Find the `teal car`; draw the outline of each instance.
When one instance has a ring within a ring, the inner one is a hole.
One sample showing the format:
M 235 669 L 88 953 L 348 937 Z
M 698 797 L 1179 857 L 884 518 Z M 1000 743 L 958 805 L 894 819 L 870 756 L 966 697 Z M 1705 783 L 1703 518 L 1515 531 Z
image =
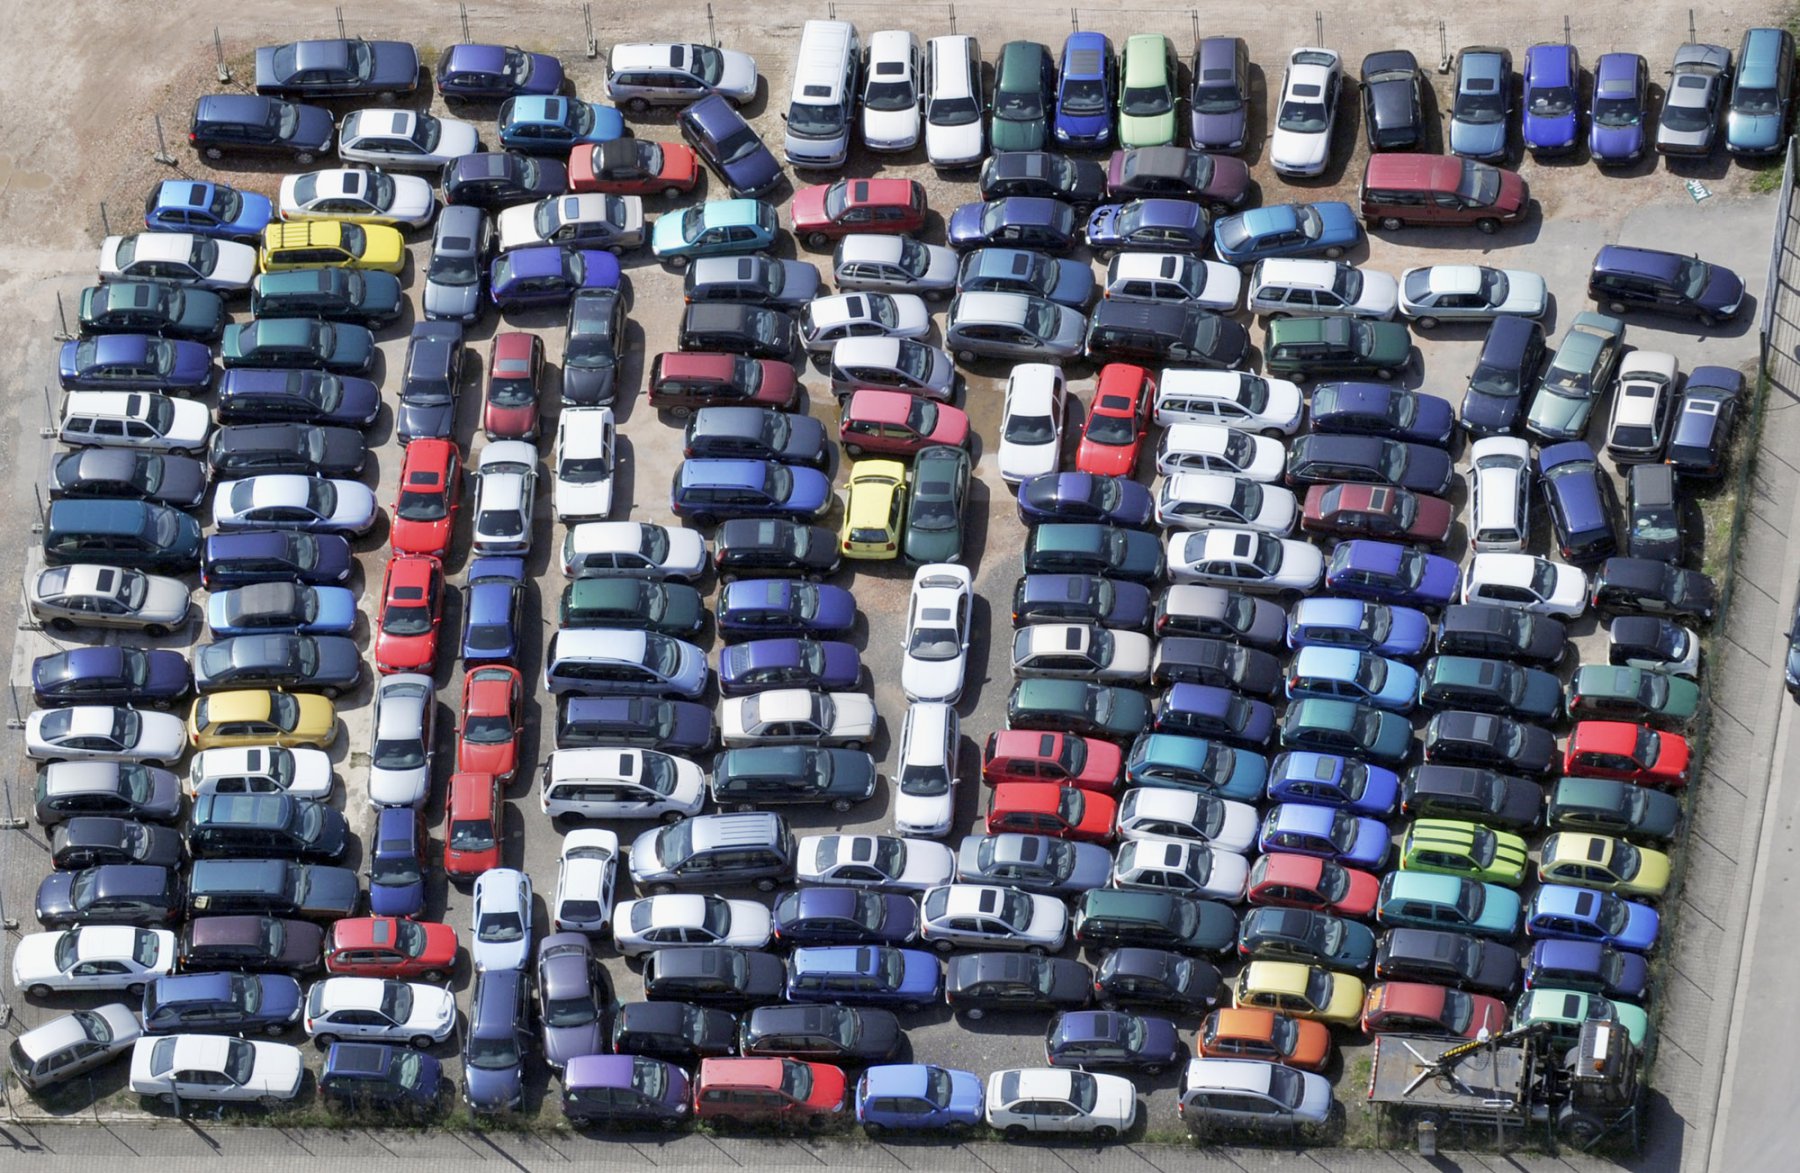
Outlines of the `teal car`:
M 1136 34 L 1126 41 L 1123 53 L 1122 82 L 1118 105 L 1118 128 L 1120 145 L 1125 148 L 1174 145 L 1177 132 L 1177 59 L 1171 42 L 1162 34 Z
M 1355 701 L 1400 713 L 1408 712 L 1414 707 L 1418 678 L 1416 670 L 1395 660 L 1351 648 L 1308 644 L 1299 649 L 1290 666 L 1285 681 L 1285 692 L 1290 701 L 1314 697 Z
M 364 375 L 372 368 L 377 346 L 369 329 L 353 324 L 326 322 L 311 318 L 254 318 L 247 322 L 225 326 L 220 346 L 221 363 L 228 368 L 264 368 L 322 370 L 337 374 Z
M 653 225 L 651 244 L 654 255 L 677 268 L 683 268 L 694 257 L 753 252 L 772 248 L 780 230 L 776 210 L 765 201 L 738 197 L 734 199 L 708 201 L 664 214 Z
M 1624 323 L 1618 318 L 1590 311 L 1577 314 L 1544 373 L 1525 419 L 1527 431 L 1541 440 L 1551 442 L 1581 439 L 1585 434 L 1596 403 L 1603 397 L 1617 369 L 1623 350 Z
M 994 151 L 1036 151 L 1044 148 L 1048 139 L 1050 117 L 1055 88 L 1055 69 L 1047 46 L 1033 41 L 1014 41 L 1003 45 L 999 57 L 991 106 L 990 137 Z
M 1126 786 L 1155 786 L 1204 791 L 1223 798 L 1253 803 L 1259 799 L 1268 774 L 1268 762 L 1262 755 L 1211 739 L 1164 733 L 1150 733 L 1139 736 L 1125 757 Z
M 1679 800 L 1669 793 L 1616 780 L 1570 776 L 1560 779 L 1551 792 L 1546 810 L 1546 823 L 1554 830 L 1584 831 L 1633 839 L 1667 841 L 1675 836 L 1681 813 Z
M 1413 743 L 1411 723 L 1405 717 L 1366 705 L 1343 700 L 1310 698 L 1288 706 L 1282 720 L 1279 737 L 1283 748 L 1369 758 L 1385 764 L 1400 765 L 1410 756 Z
M 964 539 L 964 520 L 968 504 L 969 480 L 972 466 L 970 453 L 962 446 L 936 445 L 922 449 L 916 454 L 906 510 L 901 553 L 909 564 L 952 563 L 961 561 Z
M 1517 936 L 1522 905 L 1518 893 L 1502 886 L 1450 875 L 1396 870 L 1385 875 L 1379 888 L 1375 911 L 1376 921 L 1385 926 L 1454 930 L 1507 941 Z
M 1339 378 L 1371 374 L 1380 379 L 1391 379 L 1410 363 L 1412 344 L 1406 325 L 1388 321 L 1369 321 L 1334 315 L 1330 316 L 1305 316 L 1272 320 L 1268 325 L 1264 354 L 1267 373 L 1301 381 L 1310 377 Z
M 1539 1023 L 1550 1024 L 1550 1037 L 1552 1045 L 1564 1051 L 1578 1042 L 1582 1024 L 1590 1020 L 1621 1025 L 1635 1047 L 1644 1048 L 1651 1032 L 1646 1010 L 1628 1003 L 1613 1001 L 1599 994 L 1556 988 L 1537 988 L 1526 991 L 1515 1005 L 1511 1026 L 1515 1029 Z
M 1696 714 L 1700 696 L 1698 685 L 1693 681 L 1668 674 L 1635 667 L 1606 665 L 1586 665 L 1577 670 L 1567 686 L 1567 709 L 1571 719 L 1596 718 L 1646 723 L 1677 730 L 1687 726 Z

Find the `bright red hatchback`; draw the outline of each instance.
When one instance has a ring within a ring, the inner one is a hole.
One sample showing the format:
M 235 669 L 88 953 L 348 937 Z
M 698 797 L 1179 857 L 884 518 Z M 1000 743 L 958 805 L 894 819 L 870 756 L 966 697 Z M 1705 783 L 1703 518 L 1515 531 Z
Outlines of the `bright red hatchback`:
M 499 781 L 490 774 L 456 773 L 449 779 L 444 854 L 444 870 L 451 879 L 472 880 L 488 868 L 499 867 L 504 807 Z
M 1355 918 L 1369 918 L 1373 913 L 1381 884 L 1371 873 L 1345 867 L 1328 859 L 1277 851 L 1259 857 L 1250 870 L 1247 886 L 1247 899 L 1251 905 L 1295 908 L 1331 912 Z
M 1134 474 L 1141 445 L 1147 433 L 1148 408 L 1156 393 L 1155 378 L 1144 367 L 1112 362 L 1101 369 L 1092 406 L 1086 419 L 1076 456 L 1076 470 L 1091 474 L 1130 477 Z
M 518 669 L 505 665 L 485 665 L 469 670 L 465 675 L 460 719 L 458 729 L 457 767 L 460 772 L 493 775 L 504 784 L 510 780 L 516 768 L 518 735 L 523 724 L 523 678 Z
M 833 238 L 853 233 L 901 234 L 923 229 L 926 217 L 926 200 L 923 186 L 913 179 L 848 179 L 803 188 L 795 194 L 791 206 L 792 228 L 795 235 L 814 248 L 821 248 Z
M 447 924 L 392 917 L 341 918 L 329 929 L 324 946 L 325 969 L 331 974 L 340 975 L 423 980 L 434 983 L 442 981 L 455 966 L 458 949 L 457 932 Z
M 1564 773 L 1568 775 L 1614 779 L 1641 785 L 1680 787 L 1687 783 L 1691 752 L 1688 742 L 1681 736 L 1656 730 L 1646 725 L 1624 722 L 1590 720 L 1576 723 L 1565 750 Z
M 384 576 L 374 655 L 379 672 L 432 672 L 440 627 L 444 585 L 441 564 L 436 557 L 397 553 L 390 558 Z
M 1115 792 L 1122 772 L 1123 750 L 1113 743 L 1067 734 L 1022 730 L 1006 730 L 990 734 L 983 751 L 983 780 L 992 787 L 1005 783 L 1056 783 L 1104 794 Z
M 448 550 L 460 501 L 460 453 L 450 440 L 420 438 L 405 446 L 395 504 L 391 511 L 390 546 L 395 553 L 443 557 Z
M 535 440 L 539 433 L 539 396 L 544 359 L 543 344 L 538 335 L 515 331 L 498 333 L 494 340 L 483 419 L 484 432 L 489 440 L 504 439 Z
M 985 823 L 987 833 L 1016 832 L 1042 834 L 1062 838 L 1101 843 L 1111 842 L 1117 806 L 1112 797 L 1074 787 L 1045 783 L 1008 782 L 993 787 Z
M 691 190 L 699 179 L 696 153 L 684 144 L 621 138 L 604 143 L 579 145 L 571 152 L 567 164 L 569 189 L 574 192 L 600 192 L 610 194 L 646 196 L 660 194 L 672 197 Z

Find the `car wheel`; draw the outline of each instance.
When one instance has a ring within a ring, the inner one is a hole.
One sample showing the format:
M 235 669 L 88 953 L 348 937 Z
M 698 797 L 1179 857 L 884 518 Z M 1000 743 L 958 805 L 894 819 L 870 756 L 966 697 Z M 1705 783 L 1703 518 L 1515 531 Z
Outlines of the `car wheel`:
M 709 1122 L 715 1130 L 722 1133 L 731 1131 L 738 1126 L 739 1122 L 733 1116 L 721 1115 L 712 1118 Z
M 860 457 L 864 452 L 863 446 L 846 443 L 844 446 L 844 450 L 847 455 L 854 457 Z M 72 624 L 66 629 L 72 629 Z M 60 627 L 59 630 L 65 630 Z
M 1715 328 L 1720 324 L 1719 319 L 1710 314 L 1700 314 L 1697 319 L 1698 324 L 1707 328 Z
M 808 1118 L 807 1123 L 808 1130 L 814 1132 L 822 1132 L 829 1128 L 833 1122 L 832 1117 L 822 1114 L 816 1114 Z
M 767 893 L 775 890 L 777 885 L 775 879 L 766 877 L 756 881 L 755 886 L 758 891 Z
M 209 160 L 216 161 L 223 159 L 224 153 L 222 148 L 215 146 L 210 146 L 203 149 L 202 155 Z
M 615 257 L 622 256 L 626 250 L 623 245 L 615 245 L 607 246 L 606 251 L 615 256 Z
M 51 997 L 54 991 L 46 984 L 38 983 L 28 987 L 27 992 L 32 998 L 45 999 Z M 141 996 L 142 986 L 141 984 L 131 991 L 134 996 Z
M 755 803 L 744 802 L 736 804 L 734 809 L 739 813 L 753 813 L 757 808 Z
M 980 1021 L 985 1015 L 985 1010 L 980 1007 L 976 1006 L 967 1008 L 965 1012 L 966 1017 L 972 1021 Z
M 72 633 L 76 628 L 76 624 L 67 618 L 58 617 L 50 620 L 48 625 L 53 631 L 64 634 Z M 157 634 L 150 632 L 146 628 L 147 634 Z
M 947 954 L 953 951 L 955 947 L 954 942 L 944 939 L 940 939 L 932 943 L 938 952 Z
M 661 817 L 661 821 L 666 825 L 673 825 L 682 821 L 684 817 L 680 811 L 676 810 L 664 811 Z
M 1027 947 L 1026 952 L 1033 956 L 1041 957 L 1045 956 L 1046 951 L 1044 947 L 1040 945 L 1032 945 Z
M 635 114 L 644 114 L 650 109 L 650 105 L 648 101 L 640 97 L 633 97 L 627 101 L 626 105 L 628 110 Z
M 1397 217 L 1382 217 L 1379 222 L 1379 227 L 1388 231 L 1397 231 L 1404 226 L 1404 221 Z
M 806 242 L 809 248 L 820 250 L 826 247 L 829 241 L 827 235 L 821 232 L 813 232 L 806 235 Z
M 410 1040 L 410 1044 L 414 1049 L 421 1050 L 428 1050 L 436 1041 L 429 1036 L 420 1035 L 415 1037 Z
M 338 1041 L 338 1037 L 330 1033 L 321 1033 L 314 1036 L 314 1044 L 321 1049 L 327 1049 Z
M 877 1139 L 883 1136 L 885 1132 L 885 1128 L 877 1123 L 871 1122 L 864 1122 L 862 1126 L 865 1133 L 870 1139 Z
M 1483 218 L 1476 221 L 1475 226 L 1480 232 L 1486 235 L 1494 235 L 1499 230 L 1499 222 L 1491 218 Z
M 1324 250 L 1323 256 L 1329 259 L 1336 259 L 1342 256 L 1345 250 L 1342 247 L 1334 246 Z
M 378 91 L 374 96 L 377 103 L 385 105 L 392 104 L 396 99 L 396 92 L 385 90 L 383 91 Z
M 1413 324 L 1420 329 L 1430 329 L 1434 328 L 1439 324 L 1439 320 L 1434 317 L 1428 316 L 1422 316 L 1415 319 Z
M 1159 1076 L 1164 1072 L 1165 1067 L 1162 1063 L 1146 1065 L 1142 1070 L 1150 1076 Z
M 1291 316 L 1285 312 L 1276 311 L 1267 314 L 1267 320 L 1271 322 L 1285 320 Z
M 673 199 L 679 197 L 682 193 L 682 189 L 674 186 L 669 186 L 662 191 L 665 198 Z
M 1014 1124 L 1006 1127 L 1003 1134 L 1008 1141 L 1017 1142 L 1025 1140 L 1029 1134 L 1029 1130 L 1023 1125 Z
M 691 414 L 692 409 L 687 406 L 673 406 L 669 409 L 672 417 L 679 419 L 687 419 Z
M 966 366 L 974 364 L 977 360 L 978 356 L 972 351 L 966 349 L 957 351 L 957 361 Z
M 1377 368 L 1376 373 L 1377 377 L 1382 380 L 1389 380 L 1394 377 L 1394 373 L 1392 369 L 1388 368 Z
M 948 289 L 927 290 L 925 296 L 931 300 L 938 301 L 946 301 L 952 296 L 952 290 Z
M 340 690 L 334 686 L 329 687 L 324 687 L 319 690 L 322 695 L 329 699 L 336 700 L 340 695 Z
M 835 813 L 845 813 L 849 811 L 851 807 L 850 801 L 846 799 L 840 798 L 832 801 L 831 808 Z
M 165 1093 L 159 1093 L 156 1097 L 157 1101 L 162 1104 L 167 1106 L 174 1107 L 177 1103 L 176 1096 L 170 1091 Z
M 1102 1125 L 1093 1129 L 1091 1135 L 1094 1140 L 1102 1142 L 1110 1141 L 1116 1138 L 1118 1134 L 1116 1128 Z
M 443 982 L 447 976 L 446 971 L 439 969 L 433 969 L 423 972 L 422 977 L 425 982 L 434 984 Z
M 158 624 L 145 625 L 144 631 L 146 635 L 155 638 L 159 638 L 167 635 L 169 630 L 166 626 Z
M 265 1028 L 265 1034 L 271 1037 L 278 1037 L 286 1033 L 289 1024 L 285 1023 L 270 1023 Z
M 652 895 L 666 895 L 671 894 L 675 891 L 674 886 L 666 883 L 651 884 L 649 890 Z
M 300 152 L 295 155 L 295 162 L 302 166 L 307 166 L 316 161 L 317 155 L 312 152 Z M 218 148 L 213 148 L 208 151 L 207 158 L 219 158 L 221 153 L 216 153 Z
M 689 258 L 682 256 L 672 256 L 667 259 L 667 264 L 673 269 L 677 271 L 685 270 L 688 266 L 689 262 Z
M 150 768 L 164 768 L 165 764 L 161 759 L 142 759 L 140 764 Z

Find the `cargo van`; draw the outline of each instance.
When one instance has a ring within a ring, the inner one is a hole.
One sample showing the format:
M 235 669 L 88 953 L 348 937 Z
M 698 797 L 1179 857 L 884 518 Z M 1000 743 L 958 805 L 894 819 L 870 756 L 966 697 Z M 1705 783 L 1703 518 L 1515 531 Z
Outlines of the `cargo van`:
M 1380 153 L 1370 156 L 1360 190 L 1361 214 L 1369 227 L 1393 231 L 1411 225 L 1438 226 L 1474 226 L 1486 234 L 1496 232 L 1501 224 L 1519 222 L 1529 204 L 1529 187 L 1518 174 L 1459 157 L 1397 153 Z
M 846 162 L 861 46 L 854 26 L 846 21 L 810 20 L 805 23 L 798 52 L 790 104 L 783 117 L 786 127 L 784 158 L 795 167 L 825 169 L 840 167 Z

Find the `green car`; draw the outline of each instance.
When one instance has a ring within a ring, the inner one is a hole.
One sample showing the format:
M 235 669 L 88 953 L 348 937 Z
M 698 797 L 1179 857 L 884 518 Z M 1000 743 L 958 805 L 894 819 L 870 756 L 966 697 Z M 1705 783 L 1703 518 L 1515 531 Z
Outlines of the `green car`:
M 971 460 L 967 450 L 959 446 L 938 445 L 923 449 L 916 455 L 903 528 L 902 555 L 910 564 L 958 562 L 962 554 Z
M 1402 840 L 1400 866 L 1403 870 L 1465 877 L 1516 888 L 1523 880 L 1528 861 L 1528 847 L 1522 837 L 1463 820 L 1419 819 L 1413 823 Z
M 1401 870 L 1389 872 L 1380 884 L 1375 912 L 1378 923 L 1388 927 L 1412 927 L 1460 931 L 1507 941 L 1517 936 L 1521 909 L 1519 894 L 1507 888 L 1460 877 Z
M 224 299 L 216 292 L 155 281 L 120 282 L 107 282 L 84 289 L 78 306 L 80 334 L 143 333 L 158 334 L 171 338 L 210 342 L 219 339 L 226 323 Z
M 1582 1024 L 1589 1019 L 1621 1025 L 1633 1044 L 1640 1048 L 1644 1047 L 1650 1031 L 1647 1013 L 1641 1008 L 1628 1003 L 1612 1001 L 1599 994 L 1552 988 L 1539 988 L 1526 991 L 1516 1004 L 1513 1013 L 1512 1027 L 1517 1028 L 1541 1022 L 1551 1024 L 1550 1038 L 1555 1047 L 1565 1050 L 1578 1042 Z
M 1673 838 L 1680 819 L 1680 801 L 1669 793 L 1614 780 L 1565 776 L 1557 782 L 1551 793 L 1546 812 L 1547 822 L 1552 829 L 1594 832 L 1634 839 L 1642 838 L 1665 841 Z
M 1585 434 L 1592 411 L 1611 381 L 1621 358 L 1624 324 L 1620 319 L 1593 312 L 1583 312 L 1574 319 L 1543 375 L 1526 417 L 1527 431 L 1546 441 L 1578 440 Z
M 1003 46 L 1000 53 L 991 107 L 990 135 L 994 151 L 1035 151 L 1045 148 L 1049 132 L 1050 105 L 1054 94 L 1055 70 L 1047 46 L 1031 41 L 1012 41 Z
M 1340 316 L 1304 316 L 1270 321 L 1264 352 L 1267 372 L 1300 381 L 1310 377 L 1334 378 L 1367 373 L 1388 380 L 1408 365 L 1413 347 L 1406 325 L 1395 322 L 1358 320 Z
M 1060 522 L 1037 525 L 1027 534 L 1023 565 L 1027 574 L 1097 574 L 1158 586 L 1165 570 L 1163 542 L 1152 533 L 1101 524 Z
M 1563 702 L 1562 687 L 1555 674 L 1493 658 L 1456 655 L 1431 656 L 1420 673 L 1418 689 L 1419 704 L 1429 709 L 1459 708 L 1502 713 L 1532 721 L 1552 722 L 1560 718 Z
M 1124 742 L 1131 740 L 1150 725 L 1152 706 L 1147 695 L 1132 689 L 1091 684 L 1076 680 L 1048 679 L 1026 679 L 1015 685 L 1007 701 L 1007 721 L 1009 728 L 1066 732 Z
M 366 327 L 307 318 L 257 318 L 241 324 L 227 325 L 220 346 L 221 363 L 228 368 L 316 369 L 340 374 L 363 375 L 371 369 L 376 352 L 373 335 Z
M 1668 674 L 1635 667 L 1604 665 L 1586 665 L 1577 670 L 1567 686 L 1567 708 L 1571 719 L 1595 718 L 1648 723 L 1659 727 L 1678 730 L 1691 722 L 1697 710 L 1700 694 L 1696 682 Z
M 612 627 L 652 631 L 676 637 L 687 637 L 697 634 L 707 621 L 704 600 L 696 589 L 684 584 L 640 579 L 591 577 L 578 579 L 564 588 L 559 607 L 559 625 L 565 627 Z
M 1280 740 L 1283 748 L 1369 758 L 1392 765 L 1403 764 L 1413 748 L 1412 725 L 1405 717 L 1359 703 L 1334 699 L 1310 698 L 1288 704 L 1280 729 Z
M 1162 34 L 1136 34 L 1127 39 L 1123 53 L 1122 83 L 1119 101 L 1119 144 L 1124 148 L 1175 145 L 1177 130 L 1177 59 L 1171 42 Z

